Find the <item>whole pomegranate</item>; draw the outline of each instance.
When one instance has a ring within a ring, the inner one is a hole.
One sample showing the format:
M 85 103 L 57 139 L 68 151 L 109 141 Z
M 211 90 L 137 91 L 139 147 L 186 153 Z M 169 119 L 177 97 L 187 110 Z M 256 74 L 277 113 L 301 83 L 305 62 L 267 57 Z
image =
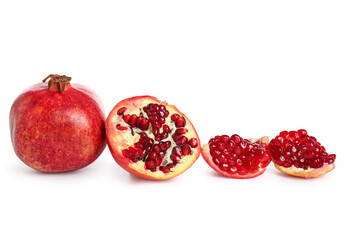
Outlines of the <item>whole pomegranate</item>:
M 308 135 L 307 131 L 303 129 L 295 131 L 282 131 L 280 134 L 270 141 L 269 148 L 271 154 L 273 163 L 277 169 L 283 172 L 294 176 L 306 178 L 314 178 L 326 174 L 335 168 L 334 162 L 336 158 L 336 154 L 328 154 L 325 149 L 315 137 Z
M 108 116 L 105 124 L 107 141 L 110 150 L 116 162 L 127 171 L 142 178 L 154 180 L 162 180 L 172 178 L 182 173 L 190 167 L 199 156 L 200 152 L 200 141 L 195 129 L 189 119 L 174 106 L 151 96 L 137 96 L 120 101 L 113 109 Z
M 82 168 L 88 165 L 98 158 L 105 148 L 106 144 L 104 125 L 105 118 L 103 106 L 100 100 L 94 92 L 83 86 L 76 84 L 70 84 L 71 77 L 51 74 L 40 83 L 34 85 L 24 91 L 14 102 L 10 111 L 10 130 L 12 143 L 16 154 L 23 162 L 32 168 L 44 172 L 63 172 L 75 170 Z M 48 84 L 44 83 L 48 80 Z
M 238 135 L 235 134 L 230 137 L 227 135 L 216 136 L 209 140 L 208 144 L 204 144 L 202 148 L 202 155 L 204 159 L 214 170 L 223 175 L 228 177 L 242 179 L 252 178 L 260 175 L 264 172 L 271 161 L 271 156 L 267 149 L 268 141 L 268 137 L 263 137 L 259 139 L 244 139 Z

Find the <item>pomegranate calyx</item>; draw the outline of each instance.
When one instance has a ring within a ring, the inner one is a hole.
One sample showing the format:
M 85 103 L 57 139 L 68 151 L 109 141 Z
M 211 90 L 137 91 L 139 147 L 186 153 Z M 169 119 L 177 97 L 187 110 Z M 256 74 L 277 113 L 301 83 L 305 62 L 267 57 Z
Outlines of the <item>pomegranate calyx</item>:
M 58 88 L 55 88 L 60 90 L 60 93 L 63 93 L 68 82 L 69 83 L 71 81 L 71 77 L 68 77 L 64 75 L 50 74 L 43 80 L 42 81 L 42 82 L 46 82 L 49 78 L 50 79 L 48 82 L 48 90 L 49 90 L 53 87 L 51 86 L 55 86 Z

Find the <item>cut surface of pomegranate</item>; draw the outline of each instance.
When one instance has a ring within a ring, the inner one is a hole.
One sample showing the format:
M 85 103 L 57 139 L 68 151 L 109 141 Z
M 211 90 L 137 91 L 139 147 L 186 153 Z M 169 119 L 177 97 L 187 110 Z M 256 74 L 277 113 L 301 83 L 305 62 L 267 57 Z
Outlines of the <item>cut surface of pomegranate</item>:
M 276 168 L 283 172 L 294 176 L 306 178 L 311 178 L 320 176 L 334 169 L 334 162 L 336 158 L 336 154 L 328 154 L 323 146 L 319 143 L 315 137 L 308 135 L 307 131 L 303 129 L 296 131 L 282 131 L 280 134 L 270 141 L 269 149 L 272 156 L 272 160 Z
M 113 109 L 110 113 L 105 124 L 107 140 L 109 148 L 116 162 L 127 171 L 140 177 L 153 180 L 163 180 L 175 177 L 188 169 L 195 161 L 199 157 L 200 151 L 200 140 L 194 127 L 188 118 L 174 106 L 151 96 L 137 96 L 120 101 Z
M 230 137 L 228 135 L 216 136 L 209 140 L 208 144 L 204 144 L 202 148 L 202 155 L 204 159 L 214 170 L 227 177 L 243 179 L 256 177 L 262 174 L 271 161 L 271 156 L 267 149 L 268 141 L 268 137 L 263 137 L 259 139 L 244 139 L 238 135 L 235 134 Z

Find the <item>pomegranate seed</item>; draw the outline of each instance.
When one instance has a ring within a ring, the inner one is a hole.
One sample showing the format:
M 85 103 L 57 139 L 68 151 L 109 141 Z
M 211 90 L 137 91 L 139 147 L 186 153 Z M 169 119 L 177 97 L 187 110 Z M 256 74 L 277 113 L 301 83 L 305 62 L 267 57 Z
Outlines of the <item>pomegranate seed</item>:
M 163 132 L 160 136 L 161 136 L 161 139 L 166 139 L 168 137 L 168 133 L 167 132 Z
M 187 137 L 183 136 L 178 140 L 175 142 L 179 145 L 181 145 L 186 144 L 188 141 Z
M 154 161 L 146 161 L 145 164 L 148 169 L 152 169 L 156 167 L 156 165 Z
M 124 122 L 128 123 L 130 119 L 130 115 L 125 115 L 123 118 Z
M 162 142 L 158 145 L 160 146 L 160 150 L 162 151 L 166 151 L 166 149 L 167 151 L 166 144 Z
M 170 169 L 166 167 L 162 166 L 161 168 L 160 166 L 160 170 L 164 173 L 166 173 L 170 172 Z
M 122 116 L 127 109 L 126 107 L 121 107 L 123 108 L 118 109 L 117 114 L 120 116 Z
M 196 148 L 198 146 L 198 142 L 196 138 L 192 138 L 189 140 L 189 144 L 192 148 Z
M 118 130 L 126 130 L 129 128 L 119 125 L 121 124 L 117 124 L 116 127 Z
M 181 148 L 183 155 L 190 155 L 191 154 L 191 150 L 189 146 L 187 145 L 183 145 Z
M 180 116 L 177 114 L 173 114 L 171 117 L 171 119 L 172 121 L 176 121 Z
M 176 129 L 176 130 L 174 134 L 176 135 L 179 135 L 184 134 L 188 132 L 188 130 L 184 128 L 180 128 Z
M 182 156 L 183 155 L 182 150 L 181 148 L 177 146 L 178 147 L 173 148 L 172 153 L 177 155 L 178 156 Z
M 162 162 L 162 158 L 159 157 L 155 159 L 155 164 L 156 166 L 160 166 Z
M 173 135 L 172 137 L 174 141 L 176 141 L 180 139 L 180 137 L 181 139 L 183 135 Z
M 175 125 L 177 128 L 184 127 L 185 127 L 186 123 L 185 118 L 181 116 L 179 117 L 175 120 Z
M 170 154 L 170 159 L 174 162 L 179 162 L 180 161 L 180 157 L 178 155 L 172 154 L 171 156 Z
M 171 131 L 169 126 L 167 125 L 163 125 L 163 132 L 170 133 Z
M 135 124 L 137 120 L 137 116 L 134 114 L 132 115 L 131 116 L 128 123 L 129 123 L 130 126 L 135 126 Z
M 240 143 L 242 139 L 239 135 L 235 134 L 231 136 L 231 140 L 234 141 L 235 144 L 239 144 Z
M 157 153 L 155 151 L 151 151 L 148 155 L 148 159 L 151 160 L 155 159 L 157 157 Z

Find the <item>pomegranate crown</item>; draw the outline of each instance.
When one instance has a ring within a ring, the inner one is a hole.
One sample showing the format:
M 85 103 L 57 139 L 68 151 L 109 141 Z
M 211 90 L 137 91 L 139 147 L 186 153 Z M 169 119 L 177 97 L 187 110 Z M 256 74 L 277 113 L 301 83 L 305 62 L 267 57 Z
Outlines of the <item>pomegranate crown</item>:
M 66 84 L 71 81 L 71 77 L 66 76 L 64 75 L 50 74 L 43 80 L 42 81 L 42 82 L 46 82 L 49 78 L 50 80 L 48 82 L 48 90 L 50 89 L 52 85 L 57 84 L 59 86 L 60 92 L 61 93 L 63 93 L 65 89 Z

